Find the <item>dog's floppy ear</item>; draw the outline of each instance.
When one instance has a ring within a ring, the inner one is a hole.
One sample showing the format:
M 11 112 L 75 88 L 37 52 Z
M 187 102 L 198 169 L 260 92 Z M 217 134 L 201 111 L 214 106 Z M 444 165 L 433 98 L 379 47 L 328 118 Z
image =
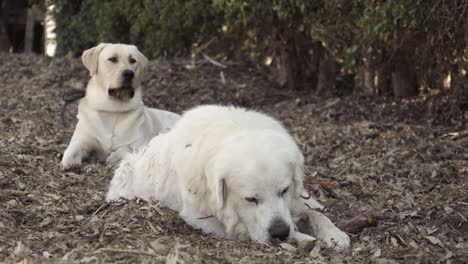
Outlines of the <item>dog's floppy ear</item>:
M 304 178 L 304 158 L 301 152 L 298 149 L 298 153 L 297 158 L 293 164 L 293 172 L 294 196 L 296 198 L 300 198 L 302 193 L 304 190 L 303 182 Z
M 224 207 L 227 196 L 227 188 L 225 179 L 222 175 L 218 175 L 216 166 L 216 160 L 211 160 L 207 165 L 205 172 L 205 176 L 207 181 L 209 192 L 211 192 L 211 197 L 213 205 L 214 203 L 215 210 L 219 211 Z
M 137 70 L 139 75 L 141 76 L 141 74 L 144 70 L 146 67 L 148 63 L 148 59 L 140 52 L 136 46 L 132 46 L 135 48 L 136 52 L 137 59 L 139 63 L 138 62 L 138 66 Z
M 215 202 L 217 210 L 219 210 L 223 209 L 224 206 L 227 193 L 226 190 L 226 183 L 224 178 L 218 180 L 215 189 Z
M 97 46 L 84 51 L 82 55 L 82 61 L 84 65 L 88 70 L 89 71 L 91 76 L 95 75 L 97 73 L 98 69 L 98 61 L 100 52 L 107 46 L 110 45 L 107 43 L 102 43 Z

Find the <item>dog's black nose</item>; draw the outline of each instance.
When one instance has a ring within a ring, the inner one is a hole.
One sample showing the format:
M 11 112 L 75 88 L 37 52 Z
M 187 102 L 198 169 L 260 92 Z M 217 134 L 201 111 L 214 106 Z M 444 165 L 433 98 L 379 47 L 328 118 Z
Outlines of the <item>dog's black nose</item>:
M 272 240 L 278 238 L 276 239 L 284 240 L 288 238 L 290 231 L 290 227 L 282 220 L 278 218 L 275 218 L 272 223 L 268 229 L 269 234 Z
M 130 70 L 124 70 L 122 74 L 123 74 L 124 80 L 129 81 L 131 81 L 134 77 L 134 71 Z

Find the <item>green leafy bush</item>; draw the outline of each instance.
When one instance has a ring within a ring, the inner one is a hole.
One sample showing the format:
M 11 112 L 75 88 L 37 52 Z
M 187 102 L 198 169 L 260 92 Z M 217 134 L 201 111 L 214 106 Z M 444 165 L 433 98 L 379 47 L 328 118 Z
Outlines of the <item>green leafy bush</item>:
M 216 17 L 211 13 L 211 1 L 180 1 L 162 0 L 158 1 L 144 0 L 117 0 L 113 1 L 107 0 L 100 1 L 94 0 L 51 0 L 55 5 L 55 16 L 57 24 L 56 29 L 59 55 L 71 52 L 75 55 L 79 54 L 85 49 L 102 42 L 132 43 L 138 45 L 149 57 L 185 55 L 190 51 L 193 45 L 216 33 L 217 27 Z
M 368 0 L 281 0 L 259 1 L 235 0 L 185 0 L 50 0 L 56 7 L 58 54 L 71 53 L 77 57 L 83 50 L 102 42 L 122 42 L 135 44 L 150 58 L 188 55 L 197 47 L 211 40 L 217 39 L 210 47 L 210 52 L 227 56 L 243 57 L 262 65 L 266 58 L 271 58 L 270 68 L 276 69 L 272 75 L 278 75 L 281 83 L 289 83 L 288 87 L 317 86 L 324 59 L 333 73 L 337 69 L 338 79 L 345 75 L 358 74 L 363 66 L 374 74 L 387 67 L 387 77 L 401 66 L 417 73 L 419 82 L 423 82 L 441 73 L 453 72 L 456 64 L 459 70 L 466 67 L 466 56 L 468 41 L 468 2 L 464 0 L 441 1 L 437 0 L 394 0 L 390 1 Z

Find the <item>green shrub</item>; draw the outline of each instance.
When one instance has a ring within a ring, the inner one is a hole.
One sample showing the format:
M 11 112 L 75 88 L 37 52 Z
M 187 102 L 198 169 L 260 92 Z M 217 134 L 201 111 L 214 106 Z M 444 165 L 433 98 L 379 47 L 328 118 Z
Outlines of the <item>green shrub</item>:
M 288 81 L 300 84 L 317 77 L 320 70 L 319 60 L 333 58 L 338 64 L 340 74 L 354 74 L 365 60 L 372 61 L 373 67 L 378 69 L 390 64 L 406 63 L 401 58 L 412 63 L 411 67 L 418 72 L 422 80 L 437 67 L 438 71 L 447 72 L 456 64 L 466 68 L 466 59 L 462 59 L 467 47 L 468 2 L 464 0 L 441 1 L 437 0 L 397 0 L 387 1 L 365 0 L 277 0 L 263 1 L 229 0 L 196 1 L 192 0 L 49 0 L 56 6 L 57 38 L 59 55 L 70 52 L 77 57 L 83 50 L 102 42 L 119 42 L 136 44 L 149 58 L 188 55 L 198 46 L 214 38 L 218 40 L 210 47 L 210 51 L 228 56 L 239 55 L 258 63 L 263 62 L 266 57 L 273 57 L 273 66 L 287 67 Z
M 211 1 L 180 1 L 162 0 L 158 1 L 142 0 L 117 0 L 113 1 L 107 0 L 52 0 L 56 7 L 55 11 L 57 40 L 58 44 L 57 53 L 61 55 L 71 52 L 75 56 L 79 54 L 85 49 L 95 45 L 100 42 L 132 43 L 139 46 L 149 57 L 186 55 L 191 49 L 192 45 L 201 41 L 216 33 L 218 26 L 216 19 L 211 12 Z

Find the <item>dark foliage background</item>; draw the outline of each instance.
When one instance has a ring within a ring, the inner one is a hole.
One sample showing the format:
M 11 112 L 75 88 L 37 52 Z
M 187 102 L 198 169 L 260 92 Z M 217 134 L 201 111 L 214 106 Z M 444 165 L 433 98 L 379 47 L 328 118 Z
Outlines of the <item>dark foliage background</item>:
M 197 55 L 201 48 L 216 58 L 248 59 L 267 71 L 276 84 L 293 89 L 312 90 L 320 94 L 339 94 L 353 92 L 366 95 L 393 95 L 399 97 L 406 97 L 443 88 L 443 81 L 449 73 L 452 79 L 464 79 L 467 65 L 468 21 L 468 2 L 464 0 L 443 1 L 437 0 L 401 0 L 387 1 L 365 0 L 324 0 L 312 1 L 284 0 L 264 1 L 218 0 L 207 1 L 135 0 L 98 1 L 94 0 L 52 0 L 50 4 L 55 4 L 55 16 L 57 20 L 58 54 L 66 54 L 70 52 L 75 56 L 79 56 L 83 50 L 102 42 L 114 42 L 135 43 L 149 58 Z

